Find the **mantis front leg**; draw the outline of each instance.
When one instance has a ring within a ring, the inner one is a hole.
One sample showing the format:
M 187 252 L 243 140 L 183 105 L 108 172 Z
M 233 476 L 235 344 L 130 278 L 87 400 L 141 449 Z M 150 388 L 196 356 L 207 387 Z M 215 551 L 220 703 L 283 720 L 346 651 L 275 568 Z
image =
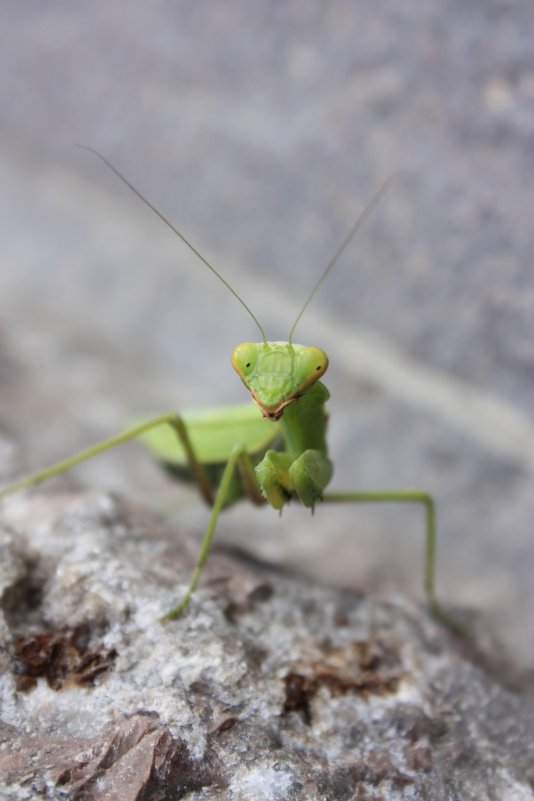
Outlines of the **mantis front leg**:
M 316 449 L 307 449 L 294 460 L 289 454 L 269 450 L 256 468 L 256 474 L 265 496 L 273 508 L 281 510 L 292 496 L 296 496 L 303 505 L 313 510 L 316 503 L 323 499 L 323 491 L 332 476 L 332 464 L 324 453 Z

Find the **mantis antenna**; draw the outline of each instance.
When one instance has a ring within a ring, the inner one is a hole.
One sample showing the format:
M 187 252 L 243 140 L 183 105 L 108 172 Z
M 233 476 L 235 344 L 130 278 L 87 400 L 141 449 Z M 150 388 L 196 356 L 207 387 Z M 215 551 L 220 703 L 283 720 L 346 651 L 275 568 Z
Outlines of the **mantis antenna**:
M 266 342 L 266 336 L 262 326 L 247 304 L 226 280 L 166 217 L 103 155 L 95 149 L 87 145 L 79 144 L 77 146 L 93 154 L 101 160 L 129 189 L 183 241 L 187 246 L 208 268 L 219 280 L 234 296 L 254 321 L 258 328 L 261 334 L 263 342 Z
M 318 279 L 309 294 L 295 320 L 290 330 L 288 341 L 291 345 L 295 329 L 305 311 L 322 283 L 356 234 L 381 200 L 400 173 L 396 172 L 388 177 L 368 203 L 353 225 L 349 232 L 336 251 Z

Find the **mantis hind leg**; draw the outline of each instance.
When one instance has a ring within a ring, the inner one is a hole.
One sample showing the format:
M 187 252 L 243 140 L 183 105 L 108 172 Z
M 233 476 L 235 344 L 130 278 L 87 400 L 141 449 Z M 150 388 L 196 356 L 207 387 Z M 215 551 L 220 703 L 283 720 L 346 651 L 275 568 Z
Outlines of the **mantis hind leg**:
M 161 618 L 162 622 L 173 620 L 179 617 L 188 604 L 191 597 L 196 588 L 209 553 L 219 516 L 227 499 L 235 469 L 240 471 L 245 487 L 249 487 L 247 492 L 257 504 L 261 498 L 261 490 L 255 476 L 254 466 L 246 450 L 243 446 L 238 445 L 233 448 L 224 469 L 213 505 L 209 522 L 202 541 L 193 573 L 188 587 L 180 603 Z
M 166 424 L 171 427 L 182 444 L 187 456 L 188 465 L 199 487 L 201 494 L 209 504 L 213 503 L 213 489 L 204 469 L 196 456 L 190 441 L 185 423 L 178 414 L 170 412 L 159 415 L 124 431 L 51 466 L 0 489 L 0 499 L 19 490 L 30 488 L 52 477 L 68 470 L 72 467 L 138 436 L 153 428 Z
M 376 503 L 390 502 L 418 504 L 423 507 L 425 515 L 425 545 L 424 568 L 424 589 L 429 609 L 433 616 L 457 634 L 465 636 L 466 631 L 463 626 L 447 614 L 436 597 L 435 586 L 436 536 L 436 517 L 434 500 L 430 494 L 421 490 L 387 490 L 385 491 L 338 492 L 325 493 L 323 501 L 332 502 Z

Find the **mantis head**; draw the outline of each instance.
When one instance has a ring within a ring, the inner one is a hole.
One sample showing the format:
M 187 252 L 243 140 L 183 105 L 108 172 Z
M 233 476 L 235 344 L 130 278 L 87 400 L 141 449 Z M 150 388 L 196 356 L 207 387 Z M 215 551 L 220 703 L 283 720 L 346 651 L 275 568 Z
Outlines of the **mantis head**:
M 161 212 L 107 159 L 99 152 L 90 147 L 79 145 L 84 149 L 94 154 L 150 209 L 168 226 L 234 296 L 254 321 L 262 337 L 262 343 L 242 343 L 235 348 L 232 354 L 232 363 L 244 383 L 251 392 L 254 400 L 266 418 L 278 421 L 288 404 L 305 394 L 325 372 L 328 366 L 328 356 L 318 348 L 293 344 L 293 334 L 298 323 L 320 286 L 367 218 L 388 189 L 395 177 L 391 175 L 382 185 L 357 219 L 311 289 L 290 330 L 287 342 L 268 341 L 260 323 L 247 304 L 226 280 Z
M 328 366 L 328 358 L 325 352 L 318 348 L 294 344 L 289 342 L 264 342 L 258 343 L 241 343 L 232 351 L 232 364 L 245 385 L 251 391 L 253 399 L 260 409 L 264 417 L 273 420 L 278 420 L 282 415 L 285 408 L 292 402 L 307 392 L 325 372 Z

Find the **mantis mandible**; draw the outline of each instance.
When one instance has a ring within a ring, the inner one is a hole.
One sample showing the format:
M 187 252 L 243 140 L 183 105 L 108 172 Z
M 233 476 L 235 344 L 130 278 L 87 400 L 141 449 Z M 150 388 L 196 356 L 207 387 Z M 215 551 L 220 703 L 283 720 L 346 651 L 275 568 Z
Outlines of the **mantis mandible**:
M 459 627 L 442 608 L 435 595 L 435 564 L 436 530 L 434 501 L 430 494 L 418 489 L 325 492 L 333 470 L 328 453 L 326 437 L 327 419 L 325 408 L 330 393 L 320 380 L 328 366 L 328 357 L 322 349 L 293 343 L 293 335 L 297 325 L 319 287 L 391 184 L 394 175 L 385 182 L 364 209 L 316 281 L 292 326 L 287 341 L 268 341 L 262 326 L 245 302 L 223 277 L 173 225 L 102 154 L 90 147 L 81 146 L 95 155 L 182 240 L 235 297 L 255 322 L 261 336 L 261 342 L 239 344 L 232 353 L 232 364 L 252 396 L 253 403 L 181 414 L 173 411 L 139 422 L 124 431 L 78 453 L 1 489 L 0 499 L 19 490 L 31 487 L 80 463 L 133 438 L 140 438 L 161 463 L 176 476 L 195 481 L 202 496 L 212 509 L 188 588 L 178 604 L 161 619 L 169 621 L 177 618 L 186 607 L 197 585 L 207 558 L 221 510 L 243 497 L 258 505 L 268 503 L 278 511 L 294 497 L 312 511 L 318 502 L 345 503 L 399 502 L 421 505 L 425 516 L 424 589 L 431 613 L 457 631 Z

